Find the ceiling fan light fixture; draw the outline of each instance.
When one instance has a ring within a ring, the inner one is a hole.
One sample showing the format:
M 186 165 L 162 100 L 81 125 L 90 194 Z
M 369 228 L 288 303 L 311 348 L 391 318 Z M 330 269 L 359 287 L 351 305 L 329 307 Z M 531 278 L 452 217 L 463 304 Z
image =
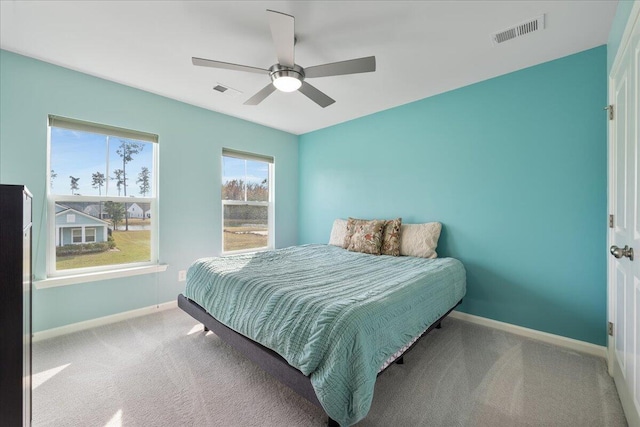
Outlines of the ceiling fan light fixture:
M 296 65 L 292 68 L 285 68 L 277 64 L 270 68 L 270 75 L 275 88 L 283 92 L 294 92 L 300 88 L 304 79 L 304 73 L 302 68 Z
M 279 90 L 283 92 L 293 92 L 297 90 L 302 86 L 302 82 L 299 78 L 287 76 L 280 76 L 282 77 L 277 77 L 273 79 L 273 85 Z
M 243 103 L 245 105 L 258 105 L 275 91 L 290 92 L 298 91 L 322 108 L 326 107 L 336 102 L 324 93 L 305 81 L 308 78 L 313 78 L 372 72 L 376 70 L 376 58 L 372 56 L 318 65 L 304 69 L 295 63 L 295 54 L 294 49 L 296 42 L 294 31 L 295 18 L 287 14 L 267 9 L 272 38 L 275 45 L 278 62 L 267 69 L 195 57 L 191 57 L 193 65 L 270 75 L 272 81 Z

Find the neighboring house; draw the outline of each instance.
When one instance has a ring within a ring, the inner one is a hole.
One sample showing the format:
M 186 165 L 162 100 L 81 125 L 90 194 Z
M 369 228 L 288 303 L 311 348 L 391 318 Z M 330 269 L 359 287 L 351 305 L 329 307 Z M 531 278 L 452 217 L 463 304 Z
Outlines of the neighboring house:
M 71 244 L 91 243 L 107 241 L 108 237 L 108 222 L 107 222 L 83 212 L 63 205 L 56 204 L 55 207 L 56 212 L 55 216 L 56 220 L 56 246 L 61 246 Z
M 104 213 L 104 208 L 101 212 L 100 205 L 96 204 L 94 204 L 86 207 L 83 211 L 85 213 L 93 217 L 103 219 L 109 219 L 109 215 L 105 212 Z
M 144 210 L 136 203 L 132 203 L 127 210 L 129 219 L 130 218 L 143 218 L 144 214 Z
M 143 217 L 144 219 L 148 219 L 151 218 L 151 204 L 149 203 L 138 203 L 138 204 L 141 208 L 143 211 Z

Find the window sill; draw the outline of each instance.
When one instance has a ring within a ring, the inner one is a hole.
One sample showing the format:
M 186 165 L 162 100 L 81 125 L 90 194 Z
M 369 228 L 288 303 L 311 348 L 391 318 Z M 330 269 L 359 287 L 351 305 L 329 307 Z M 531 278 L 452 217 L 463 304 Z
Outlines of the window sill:
M 138 267 L 126 268 L 115 270 L 81 274 L 57 277 L 50 277 L 46 279 L 34 281 L 35 289 L 43 289 L 61 286 L 105 280 L 153 273 L 166 271 L 168 264 L 160 264 Z

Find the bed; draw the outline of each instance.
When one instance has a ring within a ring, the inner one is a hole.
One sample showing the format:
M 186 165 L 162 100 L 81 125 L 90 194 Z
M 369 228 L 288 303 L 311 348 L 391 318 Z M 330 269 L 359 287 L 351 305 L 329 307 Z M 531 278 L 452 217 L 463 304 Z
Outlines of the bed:
M 463 265 L 453 258 L 426 259 L 413 257 L 376 256 L 354 252 L 330 245 L 303 245 L 270 251 L 198 260 L 188 269 L 186 291 L 177 298 L 179 306 L 222 338 L 307 399 L 326 410 L 330 422 L 344 426 L 352 425 L 366 416 L 371 404 L 376 376 L 392 361 L 399 358 L 420 337 L 435 327 L 462 299 L 466 291 L 466 277 Z

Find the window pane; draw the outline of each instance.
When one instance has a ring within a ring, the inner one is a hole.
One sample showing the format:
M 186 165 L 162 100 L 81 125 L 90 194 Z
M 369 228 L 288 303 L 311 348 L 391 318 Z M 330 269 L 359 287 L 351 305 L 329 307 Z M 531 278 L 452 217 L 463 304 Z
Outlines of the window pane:
M 250 201 L 269 201 L 269 163 L 253 160 L 246 160 L 233 157 L 223 156 L 222 196 L 222 200 Z
M 108 136 L 101 134 L 51 127 L 51 193 L 59 195 L 77 195 L 154 197 L 153 180 L 153 152 L 156 144 L 147 142 Z
M 82 243 L 82 230 L 79 228 L 73 228 L 72 231 L 72 243 Z
M 51 128 L 51 194 L 96 195 L 105 194 L 106 176 L 106 137 L 102 135 L 57 128 Z M 95 189 L 92 185 L 92 174 L 96 174 Z
M 56 270 L 62 270 L 143 262 L 151 261 L 151 219 L 149 203 L 116 203 L 108 201 L 98 202 L 86 202 L 60 201 L 55 204 L 56 250 Z M 85 240 L 82 242 L 82 227 L 85 231 Z
M 153 152 L 154 144 L 148 142 L 126 139 L 109 137 L 109 178 L 110 182 L 109 195 L 143 197 L 155 197 L 152 186 L 153 180 Z
M 268 201 L 269 197 L 268 188 L 269 164 L 265 162 L 246 160 L 247 168 L 247 173 L 246 177 L 247 187 L 247 201 Z
M 262 248 L 268 246 L 268 206 L 239 205 L 224 205 L 223 251 L 231 251 Z

